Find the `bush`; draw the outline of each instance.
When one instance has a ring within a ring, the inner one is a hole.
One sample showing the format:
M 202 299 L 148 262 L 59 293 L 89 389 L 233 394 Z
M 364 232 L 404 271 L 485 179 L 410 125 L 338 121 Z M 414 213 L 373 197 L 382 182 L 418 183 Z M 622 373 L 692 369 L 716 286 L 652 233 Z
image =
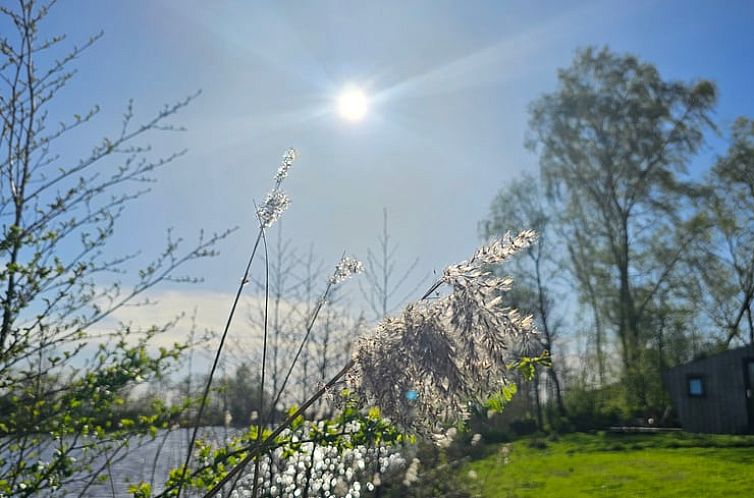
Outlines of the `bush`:
M 535 420 L 531 418 L 522 419 L 516 420 L 510 423 L 510 427 L 512 432 L 517 436 L 524 436 L 533 434 L 538 431 L 537 424 Z
M 582 387 L 575 387 L 568 390 L 565 394 L 565 402 L 568 413 L 567 422 L 564 422 L 563 427 L 575 431 L 587 431 L 606 428 L 612 426 L 625 424 L 631 418 L 631 414 L 625 403 L 624 388 L 618 383 L 598 389 L 590 389 Z
M 536 437 L 537 438 L 533 438 L 528 441 L 527 446 L 533 449 L 537 449 L 542 450 L 547 449 L 548 445 L 546 441 L 542 438 Z

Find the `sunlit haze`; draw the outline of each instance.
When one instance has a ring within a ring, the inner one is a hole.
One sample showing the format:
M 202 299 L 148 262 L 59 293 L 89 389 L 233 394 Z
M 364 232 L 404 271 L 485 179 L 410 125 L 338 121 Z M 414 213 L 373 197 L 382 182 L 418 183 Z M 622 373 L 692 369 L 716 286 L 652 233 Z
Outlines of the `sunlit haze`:
M 117 130 L 128 101 L 133 98 L 137 118 L 146 119 L 163 105 L 200 90 L 202 95 L 170 121 L 187 131 L 151 136 L 144 141 L 162 154 L 188 150 L 175 164 L 160 172 L 148 195 L 132 205 L 122 216 L 114 241 L 120 254 L 160 252 L 167 228 L 189 240 L 201 229 L 212 232 L 235 226 L 240 229 L 219 247 L 220 257 L 198 262 L 186 271 L 206 279 L 194 288 L 167 285 L 181 292 L 231 292 L 256 232 L 254 203 L 262 203 L 283 151 L 293 145 L 299 154 L 284 187 L 292 202 L 282 221 L 280 239 L 304 253 L 311 247 L 322 265 L 331 268 L 343 252 L 364 258 L 381 232 L 383 207 L 387 209 L 391 240 L 398 244 L 397 259 L 407 265 L 418 258 L 416 277 L 442 272 L 444 265 L 469 258 L 480 242 L 478 227 L 497 192 L 522 172 L 537 172 L 537 156 L 525 148 L 530 102 L 557 87 L 557 69 L 569 66 L 578 47 L 607 45 L 619 53 L 629 52 L 655 64 L 664 78 L 686 81 L 709 77 L 721 90 L 715 117 L 724 131 L 737 116 L 754 114 L 750 89 L 754 47 L 749 31 L 754 14 L 748 2 L 697 2 L 691 10 L 686 2 L 471 2 L 363 2 L 350 3 L 346 13 L 340 2 L 152 2 L 104 2 L 83 0 L 74 7 L 58 3 L 42 27 L 46 33 L 65 33 L 71 45 L 103 30 L 103 37 L 74 61 L 77 73 L 56 103 L 61 120 L 99 104 L 102 108 L 93 126 L 78 128 L 68 155 L 73 161 L 106 133 Z M 712 137 L 701 161 L 723 152 L 726 142 Z M 351 284 L 350 299 L 359 300 L 358 284 Z

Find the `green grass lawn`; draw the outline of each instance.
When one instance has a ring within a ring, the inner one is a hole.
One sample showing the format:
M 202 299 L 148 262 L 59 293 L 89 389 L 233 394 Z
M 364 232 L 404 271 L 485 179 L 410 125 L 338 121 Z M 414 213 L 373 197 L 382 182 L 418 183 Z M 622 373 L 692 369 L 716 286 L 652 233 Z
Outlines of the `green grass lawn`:
M 680 433 L 650 435 L 602 434 L 595 435 L 577 434 L 565 436 L 556 441 L 541 439 L 526 439 L 506 445 L 490 445 L 486 457 L 469 463 L 462 468 L 462 477 L 478 495 L 488 497 L 566 497 L 589 496 L 620 497 L 754 497 L 754 436 L 705 436 Z

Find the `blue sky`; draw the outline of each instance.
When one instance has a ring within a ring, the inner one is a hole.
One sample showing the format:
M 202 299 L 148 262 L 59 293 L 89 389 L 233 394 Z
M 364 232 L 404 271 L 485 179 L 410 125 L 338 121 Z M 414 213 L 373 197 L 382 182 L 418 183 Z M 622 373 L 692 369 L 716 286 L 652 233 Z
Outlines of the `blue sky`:
M 361 257 L 379 234 L 383 206 L 389 210 L 392 235 L 406 261 L 420 257 L 418 275 L 468 257 L 479 243 L 477 228 L 497 190 L 522 171 L 537 171 L 537 158 L 524 148 L 528 103 L 556 87 L 556 70 L 569 64 L 577 47 L 606 45 L 617 52 L 631 52 L 657 65 L 663 77 L 687 81 L 706 77 L 716 82 L 721 96 L 715 117 L 724 134 L 736 115 L 754 116 L 752 81 L 754 77 L 754 3 L 746 1 L 663 1 L 507 2 L 503 1 L 257 2 L 225 1 L 79 0 L 57 4 L 43 30 L 68 33 L 68 42 L 79 43 L 102 28 L 105 36 L 76 63 L 80 72 L 58 101 L 60 115 L 79 113 L 97 103 L 103 110 L 94 125 L 77 133 L 69 143 L 69 153 L 86 143 L 94 143 L 104 130 L 114 130 L 129 98 L 142 116 L 201 88 L 203 94 L 173 121 L 188 128 L 184 133 L 152 137 L 156 150 L 190 149 L 184 158 L 160 173 L 151 193 L 128 212 L 115 239 L 118 248 L 158 252 L 167 226 L 189 238 L 202 227 L 210 232 L 237 225 L 241 229 L 220 247 L 222 257 L 191 268 L 206 279 L 198 291 L 232 292 L 255 234 L 252 202 L 264 197 L 283 151 L 293 144 L 301 154 L 286 185 L 293 202 L 283 224 L 286 236 L 305 249 L 312 243 L 322 260 L 334 263 L 344 250 Z M 365 121 L 348 124 L 334 112 L 334 100 L 346 84 L 359 84 L 374 100 Z M 724 138 L 711 136 L 710 147 L 693 166 L 699 172 L 724 148 Z

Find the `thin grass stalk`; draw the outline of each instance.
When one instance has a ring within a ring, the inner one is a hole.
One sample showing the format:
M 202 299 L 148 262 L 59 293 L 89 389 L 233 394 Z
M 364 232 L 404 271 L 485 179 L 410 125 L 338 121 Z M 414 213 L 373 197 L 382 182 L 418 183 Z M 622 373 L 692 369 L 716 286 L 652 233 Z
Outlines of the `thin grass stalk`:
M 306 470 L 306 476 L 304 489 L 302 498 L 309 498 L 309 489 L 311 481 L 313 470 L 314 461 L 315 459 L 316 441 L 312 441 L 312 447 L 309 461 L 309 465 Z
M 266 367 L 267 344 L 268 338 L 268 317 L 269 295 L 269 259 L 268 248 L 264 229 L 261 230 L 265 257 L 265 290 L 264 313 L 264 324 L 262 366 L 261 371 L 260 394 L 260 405 L 257 429 L 257 442 L 261 441 L 264 424 L 264 394 Z M 255 458 L 254 479 L 252 493 L 252 498 L 256 498 L 258 489 L 258 478 L 260 462 L 260 458 Z M 236 480 L 230 491 L 232 494 L 233 489 L 239 480 Z
M 228 491 L 227 495 L 230 496 L 233 492 L 237 486 L 240 480 L 243 476 L 239 473 L 231 485 L 230 489 Z
M 121 442 L 119 446 L 110 454 L 108 454 L 106 461 L 94 472 L 90 478 L 79 492 L 78 498 L 82 498 L 86 496 L 91 496 L 87 492 L 95 483 L 100 475 L 104 472 L 106 468 L 122 449 L 126 447 L 126 442 Z M 118 457 L 121 459 L 124 457 Z
M 420 299 L 420 301 L 422 301 L 426 299 L 441 286 L 444 282 L 442 279 L 439 279 L 430 287 Z
M 275 221 L 271 215 L 267 220 L 263 220 L 259 208 L 255 205 L 255 212 L 259 221 L 259 231 L 253 248 L 237 291 L 219 344 L 201 401 L 195 425 L 189 445 L 178 488 L 177 498 L 180 498 L 181 493 L 190 462 L 199 426 L 206 404 L 213 377 L 218 365 L 220 356 L 242 292 L 244 287 L 248 282 L 252 264 L 261 239 L 264 237 L 264 228 Z M 295 159 L 295 150 L 291 148 L 286 151 L 283 161 L 275 177 L 274 188 L 268 193 L 268 198 L 276 193 L 280 194 L 280 187 L 287 174 L 288 170 Z
M 212 381 L 219 362 L 220 356 L 236 310 L 241 294 L 249 279 L 250 270 L 260 242 L 263 236 L 264 229 L 261 225 L 250 256 L 230 310 L 215 356 L 213 363 L 201 400 L 199 409 L 196 418 L 183 467 L 181 478 L 176 496 L 180 498 L 181 493 L 190 462 L 198 431 L 200 422 L 203 415 Z
M 110 490 L 112 498 L 116 498 L 116 494 L 113 475 L 112 472 L 111 458 L 109 454 L 107 456 L 107 468 L 108 478 L 110 486 Z
M 288 381 L 312 332 L 315 323 L 321 310 L 325 303 L 333 286 L 332 282 L 329 280 L 327 286 L 314 311 L 307 326 L 305 334 L 300 344 L 296 354 L 288 369 L 288 370 L 271 406 L 271 410 L 273 410 L 281 398 Z
M 378 443 L 376 446 L 376 472 L 380 478 L 380 483 L 377 487 L 376 485 L 374 494 L 375 498 L 380 498 L 382 494 L 382 481 L 381 483 L 382 476 L 380 459 L 381 453 L 381 447 Z
M 155 455 L 153 459 L 150 480 L 150 486 L 153 490 L 154 488 L 156 474 L 156 471 L 160 456 L 168 438 L 172 432 L 169 427 L 158 444 L 158 446 Z

